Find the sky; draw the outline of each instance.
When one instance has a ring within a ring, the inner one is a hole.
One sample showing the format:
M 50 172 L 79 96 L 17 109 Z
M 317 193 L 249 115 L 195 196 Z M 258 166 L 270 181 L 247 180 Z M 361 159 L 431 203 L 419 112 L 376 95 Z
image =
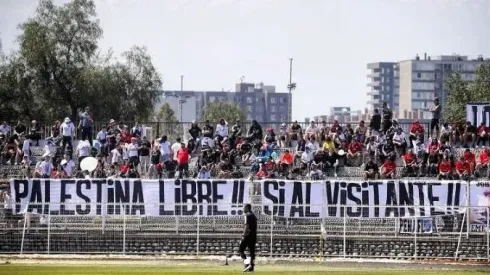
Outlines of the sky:
M 490 58 L 490 1 L 486 0 L 210 0 L 96 0 L 98 17 L 104 33 L 99 45 L 104 50 L 111 48 L 118 55 L 134 45 L 146 45 L 154 63 L 162 77 L 164 90 L 180 90 L 180 75 L 184 76 L 184 90 L 232 91 L 243 75 L 245 82 L 260 83 L 276 86 L 276 92 L 286 92 L 289 79 L 289 58 L 293 58 L 293 82 L 297 83 L 297 88 L 293 92 L 293 119 L 302 120 L 306 117 L 328 114 L 331 106 L 349 106 L 356 110 L 365 109 L 368 98 L 367 62 L 411 60 L 417 54 L 439 55 L 456 53 L 475 57 L 481 54 Z M 0 35 L 5 53 L 17 49 L 16 38 L 19 34 L 18 25 L 34 14 L 38 0 L 0 0 Z M 68 0 L 55 0 L 56 5 Z

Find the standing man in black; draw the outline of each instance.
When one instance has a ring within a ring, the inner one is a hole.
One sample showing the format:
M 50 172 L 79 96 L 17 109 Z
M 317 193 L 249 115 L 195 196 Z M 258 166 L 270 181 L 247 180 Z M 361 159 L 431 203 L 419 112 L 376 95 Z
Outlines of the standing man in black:
M 382 109 L 383 128 L 383 132 L 386 134 L 389 129 L 391 128 L 392 124 L 392 117 L 393 115 L 392 110 L 388 107 L 387 102 L 383 102 Z
M 243 236 L 240 245 L 239 249 L 241 257 L 245 262 L 246 258 L 245 251 L 247 247 L 249 248 L 250 258 L 250 262 L 245 264 L 245 268 L 244 268 L 243 272 L 253 272 L 255 264 L 255 250 L 257 238 L 257 218 L 251 210 L 251 204 L 245 204 L 244 209 L 245 219 L 245 223 Z

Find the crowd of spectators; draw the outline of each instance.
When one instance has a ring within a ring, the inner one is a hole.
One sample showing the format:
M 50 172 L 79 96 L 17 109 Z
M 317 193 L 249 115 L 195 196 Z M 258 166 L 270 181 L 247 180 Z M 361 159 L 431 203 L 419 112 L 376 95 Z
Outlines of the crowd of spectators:
M 248 129 L 244 128 L 239 120 L 232 125 L 222 119 L 215 125 L 208 121 L 201 125 L 193 121 L 185 141 L 180 138 L 171 140 L 165 135 L 150 141 L 144 135 L 142 126 L 137 123 L 131 128 L 112 119 L 97 133 L 93 132 L 93 121 L 89 107 L 81 113 L 77 125 L 68 118 L 55 122 L 45 143 L 41 160 L 33 163 L 31 148 L 38 146 L 41 139 L 41 129 L 34 120 L 28 128 L 21 120 L 12 128 L 4 121 L 0 126 L 1 164 L 23 165 L 28 177 L 47 178 L 92 177 L 97 178 L 113 177 L 144 178 L 242 178 L 251 176 L 255 178 L 321 179 L 326 176 L 336 177 L 340 168 L 346 166 L 361 167 L 365 179 L 408 177 L 437 177 L 441 179 L 468 179 L 472 177 L 489 177 L 489 164 L 489 130 L 483 123 L 477 127 L 469 122 L 439 125 L 440 107 L 437 98 L 431 108 L 433 116 L 428 130 L 416 119 L 405 133 L 392 118 L 392 112 L 385 102 L 381 110 L 375 110 L 368 124 L 363 121 L 355 125 L 312 121 L 305 129 L 297 121 L 289 125 L 282 123 L 278 129 L 268 128 L 264 129 L 257 121 L 253 121 Z M 80 162 L 87 157 L 97 158 L 97 168 L 90 172 L 80 170 Z M 467 148 L 461 156 L 455 153 L 455 147 Z M 81 138 L 75 143 L 75 131 L 81 132 Z M 249 167 L 245 173 L 240 167 Z M 473 150 L 481 146 L 482 150 Z

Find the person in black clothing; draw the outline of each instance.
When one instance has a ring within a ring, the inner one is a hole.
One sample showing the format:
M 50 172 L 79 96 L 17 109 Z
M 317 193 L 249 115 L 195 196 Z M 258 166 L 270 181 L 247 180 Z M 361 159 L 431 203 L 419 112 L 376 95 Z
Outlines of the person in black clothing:
M 392 111 L 388 106 L 386 102 L 383 102 L 382 112 L 383 126 L 383 130 L 385 133 L 391 128 L 392 124 Z
M 236 144 L 237 138 L 241 138 L 242 132 L 242 130 L 240 125 L 240 121 L 241 120 L 237 119 L 231 129 L 231 133 L 229 137 L 228 136 L 229 144 L 231 149 L 235 149 L 236 148 Z
M 379 177 L 379 169 L 378 165 L 374 162 L 374 156 L 370 156 L 368 162 L 365 164 L 364 169 L 364 180 L 373 179 L 378 179 Z
M 202 130 L 203 137 L 205 137 L 213 139 L 214 129 L 212 125 L 211 127 L 209 120 L 207 120 L 206 119 L 205 124 Z
M 239 251 L 242 259 L 246 261 L 245 251 L 247 247 L 249 248 L 250 258 L 250 262 L 245 265 L 243 272 L 253 272 L 254 270 L 255 250 L 257 238 L 257 218 L 251 210 L 251 204 L 245 204 L 244 209 L 245 219 L 245 223 L 243 236 L 239 247 Z
M 374 113 L 371 118 L 369 128 L 370 128 L 371 136 L 373 136 L 373 133 L 376 132 L 376 133 L 380 131 L 381 127 L 381 114 L 380 116 L 379 111 L 376 107 L 376 109 L 374 109 Z
M 258 140 L 261 141 L 263 140 L 263 133 L 262 128 L 255 119 L 254 121 L 253 119 L 251 127 L 249 129 L 247 134 L 248 138 L 252 141 Z

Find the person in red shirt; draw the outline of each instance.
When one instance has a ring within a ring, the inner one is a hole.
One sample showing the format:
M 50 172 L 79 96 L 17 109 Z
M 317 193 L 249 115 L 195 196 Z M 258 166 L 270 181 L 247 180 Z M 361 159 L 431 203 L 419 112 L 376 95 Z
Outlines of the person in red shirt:
M 349 144 L 348 149 L 347 157 L 350 159 L 358 159 L 361 155 L 363 147 L 362 143 L 359 142 L 359 141 L 355 139 Z
M 443 160 L 439 163 L 438 168 L 439 172 L 438 177 L 439 180 L 444 179 L 451 179 L 452 177 L 452 172 L 453 168 L 451 163 L 448 157 L 446 155 Z
M 469 163 L 465 161 L 465 160 L 464 156 L 462 156 L 459 161 L 456 162 L 455 167 L 455 177 L 460 178 L 458 179 L 468 180 L 471 174 L 470 169 Z
M 415 120 L 412 124 L 410 128 L 410 132 L 409 136 L 410 146 L 412 146 L 413 142 L 413 141 L 417 139 L 417 136 L 421 136 L 423 142 L 424 131 L 425 131 L 423 126 L 422 126 L 418 120 Z
M 184 143 L 181 143 L 181 147 L 177 152 L 177 159 L 179 175 L 179 178 L 182 178 L 184 175 L 187 179 L 188 175 L 189 165 L 189 161 L 190 155 L 189 150 Z
M 267 178 L 269 174 L 267 171 L 267 169 L 265 165 L 261 165 L 260 170 L 257 172 L 256 177 L 259 179 Z
M 128 126 L 125 125 L 123 128 L 123 130 L 121 132 L 121 141 L 127 144 L 130 144 L 131 142 L 131 138 L 132 138 L 131 134 L 128 130 Z
M 125 159 L 120 167 L 120 173 L 121 177 L 125 177 L 129 170 L 129 166 L 127 161 Z
M 473 174 L 476 164 L 476 158 L 474 154 L 472 153 L 470 149 L 466 149 L 464 153 L 463 154 L 464 161 L 468 163 L 470 170 L 470 174 Z
M 419 171 L 419 165 L 417 162 L 417 157 L 411 149 L 407 151 L 407 152 L 403 157 L 404 170 L 403 174 L 404 177 L 417 176 Z
M 427 149 L 427 153 L 431 154 L 432 153 L 439 154 L 440 147 L 440 143 L 438 142 L 437 138 L 433 137 Z
M 483 141 L 483 146 L 485 146 L 486 142 L 489 141 L 489 129 L 485 124 L 483 121 L 477 129 L 477 147 L 479 147 L 481 142 Z
M 387 159 L 382 166 L 381 173 L 381 177 L 387 179 L 394 179 L 396 176 L 396 170 L 395 157 L 391 157 Z

